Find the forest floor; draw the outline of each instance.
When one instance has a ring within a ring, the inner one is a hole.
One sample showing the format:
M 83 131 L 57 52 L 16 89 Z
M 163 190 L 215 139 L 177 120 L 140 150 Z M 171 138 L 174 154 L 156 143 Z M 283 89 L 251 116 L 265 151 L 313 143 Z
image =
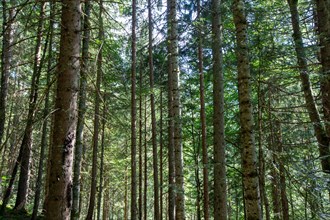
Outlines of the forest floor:
M 4 214 L 0 214 L 0 220 L 26 220 L 31 219 L 31 214 L 30 214 L 26 212 L 18 212 L 11 210 L 13 209 L 6 208 L 6 210 Z M 41 217 L 36 218 L 39 220 L 44 219 Z

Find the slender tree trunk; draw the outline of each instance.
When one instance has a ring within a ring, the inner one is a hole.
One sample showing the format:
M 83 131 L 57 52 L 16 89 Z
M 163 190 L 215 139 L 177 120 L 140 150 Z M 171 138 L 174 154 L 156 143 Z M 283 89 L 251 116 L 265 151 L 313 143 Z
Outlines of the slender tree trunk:
M 94 121 L 93 144 L 93 158 L 92 167 L 91 184 L 89 206 L 87 215 L 86 220 L 90 220 L 93 219 L 94 207 L 96 202 L 95 199 L 97 191 L 96 192 L 97 184 L 97 158 L 99 141 L 99 135 L 100 113 L 100 107 L 101 95 L 100 90 L 102 78 L 102 62 L 103 56 L 102 52 L 103 48 L 103 29 L 102 12 L 103 2 L 102 0 L 100 1 L 99 24 L 99 35 L 98 37 L 101 43 L 100 47 L 98 51 L 97 60 L 97 74 L 96 79 L 95 98 Z
M 214 202 L 214 220 L 227 220 L 227 190 L 226 177 L 225 144 L 224 121 L 224 81 L 222 67 L 222 44 L 221 21 L 220 13 L 221 5 L 221 0 L 212 0 L 212 37 L 213 71 L 213 101 L 214 105 L 213 114 L 213 129 L 214 135 L 213 139 L 214 145 L 214 195 L 215 193 Z
M 270 84 L 268 87 L 268 117 L 270 133 L 268 140 L 269 149 L 271 153 L 271 162 L 272 160 L 270 172 L 271 178 L 271 192 L 273 208 L 273 219 L 275 220 L 279 220 L 281 219 L 281 215 L 280 196 L 279 198 L 280 192 L 278 174 L 276 167 L 277 167 L 277 159 L 275 155 L 276 153 L 276 148 L 275 146 L 276 142 L 275 137 L 276 133 L 274 128 L 272 114 L 271 109 L 272 91 L 273 89 Z
M 143 203 L 144 211 L 144 220 L 146 220 L 148 219 L 147 210 L 148 206 L 147 202 L 148 182 L 148 160 L 147 153 L 148 155 L 147 146 L 147 97 L 145 97 L 144 116 L 144 199 Z
M 208 149 L 207 145 L 206 126 L 205 100 L 204 89 L 204 79 L 203 66 L 202 35 L 202 30 L 203 28 L 201 16 L 201 1 L 197 0 L 197 17 L 200 23 L 197 28 L 198 34 L 198 64 L 200 83 L 200 113 L 201 125 L 202 141 L 203 175 L 203 205 L 204 219 L 207 220 L 209 219 L 209 196 L 208 183 L 209 185 L 208 176 Z
M 292 29 L 293 27 L 293 40 L 294 40 L 297 59 L 302 87 L 304 94 L 306 105 L 310 119 L 313 124 L 315 134 L 318 144 L 319 152 L 321 160 L 322 170 L 325 172 L 330 172 L 330 158 L 329 139 L 324 128 L 313 96 L 308 73 L 308 68 L 306 55 L 303 43 L 302 35 L 300 30 L 298 9 L 297 8 L 298 0 L 288 0 L 289 8 L 290 6 Z
M 110 193 L 109 184 L 110 186 L 109 178 L 107 177 L 105 177 L 104 184 L 104 188 L 105 186 L 104 190 L 105 192 L 103 206 L 103 211 L 102 220 L 109 220 L 110 218 Z M 106 167 L 105 170 L 108 170 Z
M 153 39 L 152 41 L 153 35 L 152 10 L 151 0 L 148 0 L 148 29 L 149 35 L 148 33 L 149 41 L 148 45 L 149 65 L 149 70 L 150 86 L 151 94 L 150 92 L 151 112 L 152 135 L 153 160 L 153 164 L 154 196 L 154 218 L 155 220 L 159 220 L 160 219 L 159 212 L 159 191 L 158 168 L 158 163 L 157 140 L 157 135 L 156 118 L 156 114 L 154 92 L 154 77 L 153 54 Z
M 280 123 L 277 120 L 276 123 L 276 127 L 277 133 L 276 137 L 277 149 L 277 155 L 279 155 L 280 157 L 278 158 L 279 168 L 279 178 L 280 176 L 279 182 L 281 199 L 282 217 L 283 220 L 289 220 L 289 208 L 286 190 L 286 180 L 284 163 L 283 159 L 281 156 L 284 152 L 283 149 L 282 136 L 282 132 Z
M 330 173 L 330 152 L 329 148 L 330 130 L 330 41 L 329 43 L 330 35 L 330 4 L 329 0 L 316 0 L 317 20 L 317 27 L 319 35 L 320 43 L 321 64 L 322 68 L 321 81 L 321 88 L 323 111 L 324 116 L 326 133 L 328 138 L 328 144 L 322 147 L 322 155 L 320 155 L 324 158 L 322 161 L 322 167 L 324 172 Z M 327 162 L 324 161 L 327 160 Z
M 6 110 L 8 90 L 9 75 L 9 71 L 11 66 L 12 50 L 13 29 L 12 28 L 13 21 L 14 9 L 8 9 L 7 0 L 3 0 L 2 3 L 3 18 L 2 34 L 3 37 L 2 42 L 1 65 L 1 77 L 0 100 L 0 145 L 1 143 L 4 132 L 4 128 L 6 116 Z
M 78 116 L 76 136 L 77 138 L 75 148 L 74 165 L 73 188 L 73 201 L 71 217 L 72 220 L 79 220 L 80 215 L 79 206 L 80 202 L 81 180 L 80 172 L 81 174 L 81 164 L 83 152 L 83 133 L 85 120 L 86 104 L 86 92 L 87 78 L 89 63 L 89 57 L 88 53 L 89 49 L 90 33 L 90 21 L 89 23 L 91 6 L 90 0 L 86 0 L 85 2 L 83 30 L 82 49 L 82 59 L 80 79 L 79 97 L 78 110 Z
M 103 103 L 102 122 L 102 126 L 101 145 L 101 149 L 100 168 L 100 175 L 99 173 L 100 178 L 98 200 L 98 204 L 97 211 L 98 209 L 97 218 L 99 220 L 101 219 L 101 211 L 102 207 L 101 205 L 104 188 L 104 159 L 105 141 L 105 127 L 106 119 L 105 121 L 106 113 L 106 98 L 104 94 L 103 96 Z M 103 25 L 104 24 L 100 25 L 101 30 L 103 30 Z M 104 207 L 105 201 L 105 197 L 103 200 L 103 205 Z M 100 17 L 100 22 L 102 19 L 100 15 Z
M 161 87 L 160 96 L 160 134 L 160 156 L 159 154 L 160 162 L 160 200 L 160 219 L 163 219 L 163 206 L 164 208 L 163 201 L 164 203 L 163 196 L 163 174 L 164 170 L 163 155 L 163 90 Z
M 263 105 L 264 101 L 264 97 L 261 90 L 261 83 L 260 78 L 261 74 L 259 72 L 258 89 L 258 146 L 259 144 L 258 150 L 259 156 L 258 154 L 259 168 L 259 184 L 260 196 L 262 216 L 263 216 L 263 210 L 262 208 L 264 205 L 265 209 L 265 214 L 266 220 L 270 220 L 269 202 L 268 199 L 266 191 L 265 180 L 265 163 L 263 145 L 263 119 L 262 121 L 263 116 L 262 114 L 264 110 Z
M 40 200 L 40 195 L 41 195 L 44 167 L 45 156 L 48 143 L 47 137 L 48 117 L 50 111 L 49 106 L 50 108 L 50 99 L 51 77 L 51 72 L 53 57 L 52 47 L 53 41 L 53 36 L 54 32 L 53 30 L 54 26 L 54 22 L 53 19 L 50 19 L 49 43 L 48 52 L 48 62 L 46 84 L 48 88 L 46 92 L 45 101 L 43 112 L 43 119 L 44 121 L 42 125 L 42 130 L 41 147 L 39 160 L 38 173 L 34 203 L 33 211 L 31 220 L 35 220 L 37 217 Z M 54 3 L 52 0 L 50 3 L 50 17 L 52 18 L 54 15 Z
M 173 107 L 173 101 L 172 76 L 172 63 L 171 59 L 172 55 L 171 50 L 171 29 L 173 28 L 171 24 L 171 9 L 170 11 L 171 5 L 171 0 L 167 0 L 167 9 L 168 41 L 167 45 L 168 55 L 168 83 L 167 81 L 168 87 L 168 173 L 169 181 L 168 204 L 168 212 L 169 220 L 175 220 L 175 206 L 176 199 L 175 178 L 175 161 L 174 138 L 174 130 Z
M 50 161 L 50 171 L 48 187 L 48 198 L 46 204 L 46 219 L 52 220 L 65 219 L 70 219 L 70 214 L 72 203 L 72 171 L 73 153 L 76 137 L 77 101 L 78 79 L 80 68 L 79 56 L 80 50 L 80 0 L 68 0 L 62 1 L 61 34 L 59 60 L 57 79 L 57 88 L 53 130 L 51 155 L 49 159 Z
M 250 91 L 250 80 L 251 76 L 250 73 L 247 34 L 247 23 L 244 11 L 244 4 L 242 0 L 234 0 L 233 5 L 234 22 L 236 27 L 237 55 L 238 83 L 239 111 L 240 109 L 240 129 L 242 153 L 242 162 L 244 190 L 244 196 L 246 212 L 246 219 L 251 220 L 262 219 L 261 213 L 258 180 L 258 174 L 256 164 L 256 150 L 253 132 L 253 119 L 251 98 Z
M 29 100 L 29 107 L 28 112 L 27 121 L 21 146 L 22 152 L 22 157 L 20 167 L 20 173 L 17 192 L 16 200 L 14 209 L 17 211 L 21 210 L 25 210 L 25 206 L 28 192 L 29 185 L 30 169 L 30 164 L 32 148 L 32 136 L 35 113 L 38 95 L 38 89 L 42 63 L 41 60 L 41 47 L 42 33 L 44 17 L 44 7 L 45 5 L 42 1 L 40 4 L 39 21 L 37 31 L 36 46 L 35 48 L 34 63 L 31 86 Z M 46 41 L 45 48 L 46 49 L 47 42 Z
M 136 170 L 136 22 L 137 24 L 136 15 L 136 0 L 132 0 L 132 38 L 131 51 L 132 55 L 131 74 L 131 216 L 130 220 L 136 220 L 138 216 L 137 215 L 137 180 L 136 175 L 137 177 Z
M 175 187 L 176 192 L 175 203 L 175 218 L 178 220 L 185 219 L 184 194 L 184 188 L 183 165 L 183 160 L 182 137 L 181 110 L 180 94 L 179 87 L 179 78 L 178 51 L 178 31 L 177 8 L 177 0 L 169 0 L 169 10 L 170 32 L 170 53 L 171 71 L 169 72 L 171 76 L 170 79 L 169 84 L 171 84 L 172 94 L 173 124 L 174 128 L 173 131 L 175 163 Z
M 143 186 L 143 165 L 142 160 L 143 156 L 142 145 L 142 84 L 142 68 L 140 68 L 139 75 L 139 86 L 140 90 L 139 95 L 139 200 L 138 202 L 139 218 L 137 219 L 142 220 L 143 210 Z
M 128 220 L 128 169 L 126 165 L 125 172 L 125 188 L 124 203 L 124 220 Z

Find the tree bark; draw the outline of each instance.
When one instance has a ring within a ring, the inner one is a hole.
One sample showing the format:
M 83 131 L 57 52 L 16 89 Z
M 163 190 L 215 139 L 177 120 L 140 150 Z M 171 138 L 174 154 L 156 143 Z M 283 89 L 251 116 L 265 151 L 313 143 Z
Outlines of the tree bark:
M 237 57 L 238 83 L 238 90 L 240 118 L 240 129 L 242 153 L 242 163 L 245 207 L 246 211 L 246 219 L 251 220 L 262 219 L 261 213 L 258 180 L 258 174 L 256 164 L 256 150 L 253 129 L 253 117 L 250 90 L 250 68 L 247 35 L 247 22 L 244 10 L 244 4 L 242 0 L 233 0 L 233 13 L 236 30 L 236 35 L 237 47 L 236 51 Z
M 330 152 L 329 148 L 330 134 L 330 39 L 330 12 L 329 7 L 330 9 L 330 4 L 329 0 L 316 0 L 317 20 L 317 29 L 319 34 L 320 46 L 321 63 L 322 69 L 321 80 L 321 94 L 325 124 L 326 133 L 328 138 L 328 143 L 326 146 L 322 146 L 322 159 L 323 157 L 322 163 L 323 171 L 326 166 L 326 172 L 330 174 Z M 325 160 L 327 160 L 327 164 L 325 164 Z
M 197 18 L 200 24 L 197 26 L 198 38 L 198 67 L 199 71 L 200 91 L 200 117 L 201 123 L 202 145 L 202 150 L 203 172 L 203 205 L 204 219 L 207 220 L 209 219 L 209 194 L 208 183 L 209 185 L 208 176 L 208 149 L 207 145 L 206 126 L 205 100 L 204 83 L 203 63 L 202 36 L 202 30 L 203 28 L 201 16 L 201 1 L 197 0 Z
M 155 103 L 154 90 L 154 76 L 153 53 L 153 30 L 151 0 L 148 0 L 148 41 L 149 39 L 148 45 L 149 67 L 150 90 L 151 114 L 152 135 L 153 163 L 154 196 L 154 218 L 155 220 L 159 220 L 160 219 L 159 212 L 159 191 L 158 168 L 158 159 L 157 142 L 157 138 L 156 115 Z
M 50 168 L 48 196 L 45 207 L 46 211 L 46 219 L 52 220 L 65 219 L 70 219 L 70 214 L 72 203 L 72 172 L 73 150 L 76 138 L 77 107 L 78 79 L 80 68 L 79 56 L 80 50 L 80 20 L 81 16 L 80 9 L 80 0 L 67 0 L 62 2 L 61 33 L 59 59 L 57 73 L 57 83 L 56 100 L 54 116 L 54 121 L 52 139 L 52 147 L 49 160 Z
M 176 192 L 175 201 L 175 218 L 179 220 L 185 219 L 184 194 L 184 186 L 183 167 L 182 132 L 181 111 L 181 107 L 179 85 L 179 71 L 180 73 L 178 62 L 178 31 L 177 8 L 177 0 L 169 0 L 169 10 L 170 32 L 169 41 L 170 39 L 170 53 L 171 71 L 168 73 L 171 75 L 169 83 L 171 84 L 172 94 L 173 124 L 174 128 L 173 131 L 175 163 L 175 188 Z
M 90 23 L 89 21 L 90 17 L 91 5 L 90 0 L 85 0 L 84 19 L 83 28 L 82 51 L 82 58 L 80 80 L 79 96 L 78 111 L 78 116 L 76 136 L 76 140 L 74 160 L 74 165 L 73 188 L 73 200 L 71 218 L 73 220 L 79 220 L 80 215 L 79 208 L 80 199 L 81 183 L 80 175 L 81 171 L 81 164 L 83 152 L 83 133 L 85 120 L 86 104 L 86 92 L 87 78 L 89 62 L 89 57 L 88 53 L 89 49 L 90 33 Z
M 295 44 L 295 48 L 302 86 L 304 94 L 306 105 L 310 119 L 313 124 L 315 134 L 318 144 L 320 158 L 323 172 L 330 173 L 330 161 L 329 136 L 327 136 L 324 126 L 322 122 L 313 96 L 308 73 L 308 68 L 306 55 L 303 43 L 302 34 L 300 29 L 299 20 L 299 15 L 297 7 L 298 0 L 288 0 L 289 8 L 290 6 L 292 29 L 293 27 L 293 39 Z
M 131 57 L 132 61 L 131 66 L 131 216 L 130 220 L 136 220 L 138 216 L 137 215 L 137 190 L 136 157 L 136 22 L 137 24 L 136 15 L 136 0 L 132 0 L 132 30 Z
M 213 101 L 214 105 L 213 114 L 213 125 L 214 159 L 214 195 L 215 193 L 214 202 L 214 220 L 227 220 L 227 195 L 226 172 L 225 150 L 224 115 L 224 81 L 222 67 L 222 44 L 221 21 L 220 13 L 221 5 L 221 0 L 212 0 L 212 34 L 213 74 Z
M 4 128 L 6 116 L 6 110 L 8 90 L 9 75 L 9 71 L 11 66 L 12 52 L 12 46 L 13 32 L 12 25 L 13 23 L 14 9 L 8 9 L 7 0 L 3 0 L 2 3 L 3 18 L 2 35 L 3 37 L 2 42 L 1 65 L 1 77 L 0 100 L 0 145 L 1 143 L 4 132 Z
M 90 197 L 88 211 L 86 219 L 87 220 L 93 219 L 94 207 L 96 202 L 95 199 L 97 191 L 97 160 L 99 140 L 100 112 L 100 107 L 101 95 L 100 90 L 102 78 L 102 63 L 103 35 L 102 7 L 102 0 L 100 1 L 99 24 L 99 35 L 98 37 L 101 43 L 97 56 L 97 66 L 95 96 L 94 122 L 93 141 L 93 158 L 92 167 L 91 182 Z
M 174 140 L 174 130 L 173 107 L 173 101 L 172 76 L 172 67 L 171 56 L 172 58 L 171 49 L 171 28 L 172 30 L 170 11 L 171 13 L 170 6 L 171 8 L 170 1 L 172 0 L 167 0 L 167 22 L 168 28 L 167 26 L 168 32 L 167 41 L 168 61 L 167 59 L 168 65 L 168 80 L 167 78 L 168 94 L 168 179 L 169 183 L 168 188 L 169 186 L 168 199 L 168 214 L 169 220 L 175 220 L 175 203 L 176 199 L 175 178 L 175 163 Z

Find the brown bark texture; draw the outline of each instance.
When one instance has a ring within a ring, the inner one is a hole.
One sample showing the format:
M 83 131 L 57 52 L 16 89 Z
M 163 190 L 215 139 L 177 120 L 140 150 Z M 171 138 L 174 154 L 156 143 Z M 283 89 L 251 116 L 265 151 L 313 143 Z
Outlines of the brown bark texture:
M 80 0 L 67 0 L 62 2 L 61 30 L 60 49 L 57 73 L 57 87 L 55 103 L 54 121 L 52 139 L 52 146 L 49 161 L 50 167 L 49 169 L 48 198 L 45 205 L 46 213 L 46 219 L 52 220 L 65 219 L 70 219 L 70 213 L 72 205 L 72 175 L 73 149 L 75 145 L 76 135 L 77 107 L 78 83 L 78 79 L 80 68 L 80 21 L 81 17 L 80 6 Z
M 237 47 L 236 52 L 237 56 L 238 86 L 240 129 L 242 156 L 243 184 L 245 207 L 247 220 L 251 220 L 262 219 L 261 212 L 259 191 L 258 182 L 258 174 L 256 164 L 256 149 L 253 131 L 254 121 L 253 123 L 252 105 L 250 91 L 250 68 L 247 35 L 247 22 L 244 10 L 244 2 L 241 0 L 233 0 L 233 13 L 236 30 L 236 35 Z

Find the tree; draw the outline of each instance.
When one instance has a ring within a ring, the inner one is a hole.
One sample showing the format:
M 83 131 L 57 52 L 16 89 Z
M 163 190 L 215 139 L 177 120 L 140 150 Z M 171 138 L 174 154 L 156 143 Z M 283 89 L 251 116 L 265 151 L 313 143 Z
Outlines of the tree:
M 237 60 L 238 82 L 238 91 L 240 116 L 240 128 L 242 156 L 243 182 L 246 219 L 262 219 L 261 213 L 259 192 L 258 185 L 258 174 L 256 164 L 256 151 L 253 132 L 253 119 L 251 98 L 250 91 L 250 68 L 247 35 L 247 23 L 244 11 L 244 3 L 240 0 L 233 0 L 233 14 L 236 31 L 236 38 L 237 44 L 236 48 Z
M 154 191 L 154 219 L 158 220 L 160 219 L 159 210 L 159 192 L 158 169 L 158 161 L 157 140 L 157 136 L 156 117 L 156 113 L 154 93 L 154 76 L 153 53 L 153 39 L 152 41 L 153 35 L 152 10 L 151 6 L 152 8 L 151 0 L 148 0 L 148 34 L 149 38 L 148 39 L 149 43 L 148 41 L 149 69 L 150 87 L 151 91 L 150 95 L 151 109 L 152 136 L 153 156 L 153 169 Z
M 0 108 L 0 143 L 1 143 L 4 132 L 5 121 L 6 117 L 6 104 L 8 92 L 8 88 L 9 72 L 11 65 L 12 50 L 12 46 L 13 32 L 12 25 L 14 21 L 14 8 L 8 9 L 7 1 L 3 0 L 2 3 L 3 18 L 2 19 L 3 26 L 2 27 L 2 34 L 3 38 L 2 42 L 1 65 L 1 73 Z
M 200 82 L 200 111 L 201 131 L 202 135 L 203 163 L 203 201 L 204 219 L 207 220 L 209 219 L 209 194 L 208 183 L 209 185 L 208 176 L 208 150 L 207 146 L 206 125 L 205 100 L 204 83 L 203 61 L 202 38 L 202 28 L 203 28 L 201 16 L 201 1 L 197 0 L 197 19 L 198 17 L 200 23 L 197 28 L 198 28 L 198 63 Z M 226 216 L 226 212 L 227 211 L 223 210 L 224 215 Z M 220 102 L 222 101 L 224 100 L 220 100 Z
M 131 92 L 131 218 L 129 219 L 136 220 L 137 218 L 137 181 L 136 175 L 137 177 L 136 170 L 136 22 L 137 24 L 136 17 L 136 0 L 132 0 L 132 32 L 131 55 Z
M 171 84 L 172 101 L 173 125 L 174 127 L 173 132 L 175 159 L 175 188 L 176 186 L 175 217 L 177 219 L 185 219 L 184 196 L 184 186 L 183 165 L 182 142 L 181 106 L 180 99 L 179 82 L 179 78 L 178 51 L 178 33 L 177 6 L 177 0 L 169 0 L 168 11 L 169 9 L 170 33 L 169 39 L 170 45 L 170 70 L 169 74 L 171 75 L 170 80 L 168 83 Z
M 57 73 L 57 87 L 55 105 L 54 120 L 51 152 L 49 160 L 50 169 L 49 182 L 47 185 L 49 188 L 48 193 L 48 198 L 45 205 L 47 219 L 70 219 L 70 213 L 72 205 L 72 173 L 73 151 L 76 139 L 76 132 L 78 83 L 78 79 L 80 68 L 79 56 L 80 50 L 80 0 L 69 0 L 62 3 L 62 8 L 61 25 L 62 23 L 60 44 L 59 63 Z
M 328 138 L 328 144 L 324 146 L 324 145 L 320 146 L 320 155 L 322 158 L 321 162 L 323 171 L 329 173 L 330 167 L 330 142 L 329 144 L 330 136 L 330 91 L 330 46 L 329 40 L 330 36 L 330 11 L 329 13 L 330 2 L 327 0 L 316 0 L 317 28 L 319 36 L 320 44 L 320 51 L 321 71 L 322 71 L 320 79 L 321 83 L 322 102 L 323 108 L 323 114 L 324 116 L 326 133 Z
M 86 106 L 86 89 L 89 59 L 88 50 L 89 52 L 90 30 L 90 21 L 89 23 L 90 16 L 91 4 L 89 0 L 85 0 L 84 17 L 83 28 L 82 51 L 82 59 L 80 75 L 79 101 L 78 106 L 78 114 L 76 136 L 76 140 L 74 162 L 73 190 L 73 197 L 72 212 L 71 216 L 72 220 L 78 220 L 80 215 L 79 209 L 80 193 L 81 163 L 83 151 L 83 133 L 85 120 Z

